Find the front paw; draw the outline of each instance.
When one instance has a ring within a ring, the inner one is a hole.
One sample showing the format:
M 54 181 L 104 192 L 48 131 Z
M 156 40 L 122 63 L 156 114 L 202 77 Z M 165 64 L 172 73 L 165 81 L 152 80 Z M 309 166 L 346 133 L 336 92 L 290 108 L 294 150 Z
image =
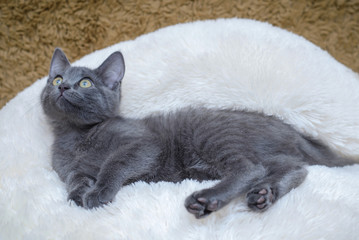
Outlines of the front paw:
M 117 193 L 113 191 L 109 188 L 105 188 L 107 187 L 101 189 L 95 188 L 86 193 L 83 200 L 84 206 L 85 208 L 90 209 L 99 207 L 112 201 L 116 194 Z
M 71 192 L 70 192 L 68 196 L 68 198 L 69 202 L 70 200 L 74 202 L 75 202 L 76 205 L 79 206 L 83 207 L 83 202 L 82 198 L 83 194 L 83 191 L 75 190 Z

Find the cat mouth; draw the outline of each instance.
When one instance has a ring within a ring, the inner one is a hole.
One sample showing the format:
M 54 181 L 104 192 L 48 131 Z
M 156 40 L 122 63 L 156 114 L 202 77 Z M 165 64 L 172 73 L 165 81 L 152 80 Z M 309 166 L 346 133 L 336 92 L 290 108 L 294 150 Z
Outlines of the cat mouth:
M 56 100 L 56 103 L 62 105 L 70 105 L 74 107 L 76 107 L 76 104 L 73 103 L 73 101 L 70 101 L 71 99 L 70 97 L 70 100 L 69 100 L 69 96 L 65 96 L 63 93 L 59 95 Z
M 61 94 L 57 97 L 56 101 L 57 103 L 64 102 L 64 101 L 71 104 L 71 102 L 62 94 Z
M 57 97 L 56 102 L 60 101 L 58 100 L 64 98 L 63 94 L 61 94 Z M 66 98 L 65 99 L 66 101 Z

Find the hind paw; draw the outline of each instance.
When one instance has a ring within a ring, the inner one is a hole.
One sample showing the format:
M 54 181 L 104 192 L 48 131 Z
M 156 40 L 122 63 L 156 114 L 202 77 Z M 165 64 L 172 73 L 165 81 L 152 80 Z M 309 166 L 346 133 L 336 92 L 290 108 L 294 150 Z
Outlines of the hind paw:
M 247 203 L 249 208 L 256 211 L 263 211 L 267 209 L 274 203 L 275 199 L 275 193 L 274 189 L 268 186 L 260 186 L 252 189 L 248 192 L 246 197 L 247 199 Z
M 213 197 L 207 197 L 202 194 L 199 192 L 195 192 L 185 200 L 185 207 L 187 208 L 188 212 L 192 213 L 197 219 L 205 217 L 211 213 L 218 210 L 222 205 L 222 201 Z

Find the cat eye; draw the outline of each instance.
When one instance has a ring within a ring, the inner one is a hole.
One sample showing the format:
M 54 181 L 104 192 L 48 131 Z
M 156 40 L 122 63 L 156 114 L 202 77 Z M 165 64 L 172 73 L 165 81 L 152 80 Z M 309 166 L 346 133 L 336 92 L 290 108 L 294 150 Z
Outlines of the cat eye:
M 88 88 L 92 86 L 92 84 L 90 80 L 88 79 L 84 79 L 82 80 L 81 80 L 79 84 L 80 86 L 80 87 L 84 88 Z
M 61 77 L 57 77 L 53 80 L 52 84 L 55 86 L 57 86 L 61 84 L 62 82 L 62 78 Z

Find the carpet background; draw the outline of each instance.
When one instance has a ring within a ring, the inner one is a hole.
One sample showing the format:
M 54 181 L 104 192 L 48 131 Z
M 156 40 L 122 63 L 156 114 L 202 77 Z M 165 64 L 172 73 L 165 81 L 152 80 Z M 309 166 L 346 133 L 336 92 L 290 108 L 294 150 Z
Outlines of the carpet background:
M 101 1 L 89 0 L 77 1 L 51 0 L 47 1 L 1 0 L 0 5 L 0 108 L 20 91 L 48 73 L 49 66 L 54 47 L 61 47 L 72 62 L 89 53 L 122 41 L 133 39 L 142 34 L 170 25 L 198 20 L 235 17 L 242 18 L 248 18 L 265 21 L 300 35 L 327 51 L 339 61 L 359 73 L 359 0 L 307 0 L 241 0 L 237 1 L 215 0 L 202 1 L 172 0 L 129 0 L 123 1 L 107 0 Z

